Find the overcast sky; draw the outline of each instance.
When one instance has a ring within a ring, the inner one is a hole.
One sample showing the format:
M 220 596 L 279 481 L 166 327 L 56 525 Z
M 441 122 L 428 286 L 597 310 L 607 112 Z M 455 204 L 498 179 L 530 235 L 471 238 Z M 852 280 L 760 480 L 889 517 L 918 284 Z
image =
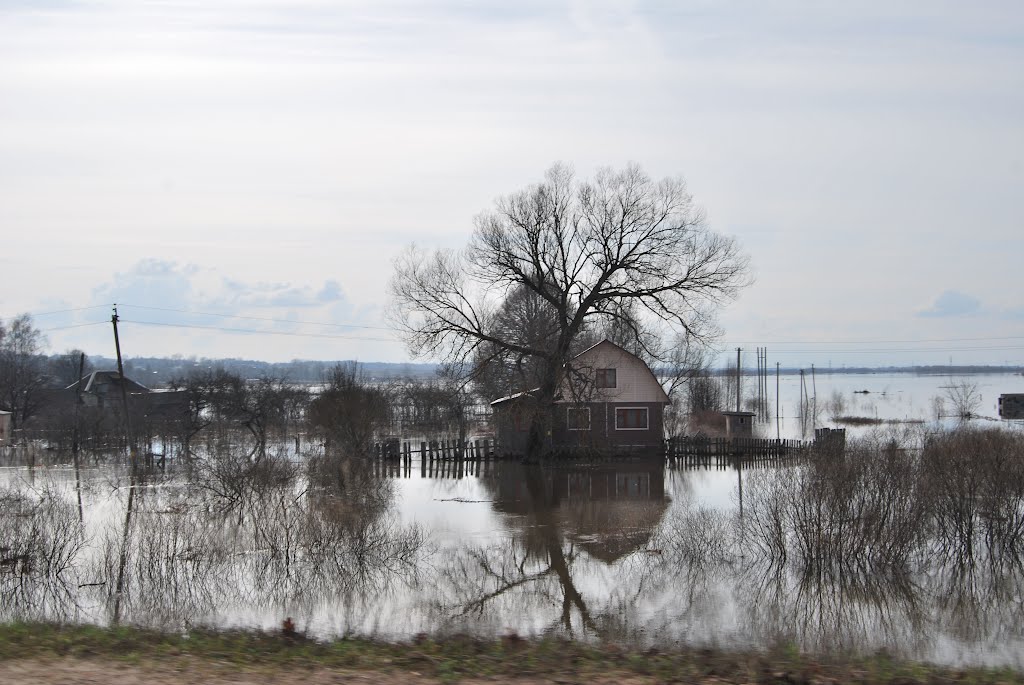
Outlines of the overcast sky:
M 54 353 L 73 347 L 111 356 L 110 303 L 121 303 L 125 354 L 404 361 L 408 355 L 381 318 L 394 256 L 412 241 L 427 247 L 461 247 L 471 232 L 473 217 L 501 195 L 538 181 L 553 162 L 565 161 L 586 177 L 600 166 L 637 162 L 654 176 L 683 175 L 714 229 L 736 237 L 752 259 L 756 282 L 722 313 L 725 347 L 767 345 L 771 364 L 1024 363 L 1024 2 L 976 1 L 525 2 L 87 1 L 0 0 L 0 319 L 31 311 Z

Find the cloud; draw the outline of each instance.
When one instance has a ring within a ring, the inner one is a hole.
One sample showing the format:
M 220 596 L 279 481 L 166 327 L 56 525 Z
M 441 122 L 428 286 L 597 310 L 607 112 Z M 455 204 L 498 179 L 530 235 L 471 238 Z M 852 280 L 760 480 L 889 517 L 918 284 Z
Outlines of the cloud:
M 981 310 L 981 304 L 978 299 L 968 294 L 957 291 L 947 290 L 940 294 L 929 308 L 918 312 L 918 316 L 933 318 L 968 316 L 977 315 Z

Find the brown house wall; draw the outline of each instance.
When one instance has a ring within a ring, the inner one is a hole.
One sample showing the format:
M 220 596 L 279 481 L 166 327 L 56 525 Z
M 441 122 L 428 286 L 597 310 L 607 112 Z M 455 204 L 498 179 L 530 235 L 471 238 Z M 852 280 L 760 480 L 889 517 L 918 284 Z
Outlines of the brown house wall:
M 657 402 L 636 402 L 610 403 L 589 403 L 585 405 L 558 405 L 557 410 L 555 439 L 556 443 L 562 445 L 600 448 L 660 448 L 663 440 L 663 422 L 664 404 Z M 648 428 L 644 430 L 620 430 L 615 428 L 615 410 L 622 407 L 646 407 L 648 411 Z M 591 423 L 589 431 L 581 431 L 567 430 L 567 412 L 570 406 L 586 406 L 590 408 Z
M 663 426 L 665 404 L 658 402 L 638 402 L 610 403 L 596 402 L 583 405 L 556 404 L 555 424 L 553 434 L 554 444 L 559 447 L 573 447 L 620 451 L 624 453 L 661 449 L 664 437 Z M 522 412 L 526 417 L 529 413 L 512 401 L 501 408 L 495 408 L 495 419 L 499 453 L 516 454 L 525 452 L 528 430 L 521 430 L 529 425 L 529 418 L 515 421 L 515 414 Z M 615 409 L 619 407 L 646 407 L 648 411 L 648 428 L 644 430 L 618 430 L 615 426 Z M 584 431 L 567 430 L 567 415 L 568 407 L 585 406 L 590 408 L 591 423 L 590 430 Z

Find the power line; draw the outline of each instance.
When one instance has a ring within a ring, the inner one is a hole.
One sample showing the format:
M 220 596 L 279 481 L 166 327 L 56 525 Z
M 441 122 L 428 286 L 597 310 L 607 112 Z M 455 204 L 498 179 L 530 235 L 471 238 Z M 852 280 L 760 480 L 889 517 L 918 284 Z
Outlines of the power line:
M 928 348 L 891 348 L 833 349 L 804 349 L 784 350 L 774 349 L 773 354 L 810 354 L 814 353 L 823 354 L 899 353 L 957 352 L 986 351 L 1005 351 L 1024 350 L 1024 346 L 974 346 L 976 347 Z
M 182 309 L 157 307 L 120 303 L 120 307 L 132 307 L 141 309 L 189 314 L 196 315 L 270 322 L 275 323 L 281 323 L 335 327 L 368 329 L 372 330 L 397 331 L 392 327 L 386 327 L 355 324 L 328 323 L 324 322 L 282 319 L 269 317 L 262 317 L 197 311 Z
M 110 322 L 108 321 L 101 321 L 97 322 L 93 322 L 73 324 L 42 329 L 38 329 L 42 332 L 47 332 L 78 328 L 99 325 L 104 325 Z
M 1024 336 L 994 336 L 992 337 L 952 338 L 932 339 L 890 340 L 842 340 L 800 341 L 780 341 L 764 340 L 756 341 L 760 344 L 802 345 L 809 344 L 913 344 L 922 343 L 965 342 L 993 341 L 1006 340 L 1024 340 Z M 751 343 L 723 342 L 722 345 L 733 346 Z
M 122 315 L 121 322 L 142 325 L 177 328 L 184 328 L 225 332 L 264 335 L 278 335 L 311 338 L 316 338 L 389 342 L 395 342 L 395 338 L 386 338 L 309 333 L 251 329 L 221 327 L 190 324 L 144 321 L 125 319 Z
M 35 317 L 39 317 L 65 313 L 77 312 L 101 308 L 107 308 L 112 305 L 102 304 L 100 305 L 96 305 L 48 311 L 46 312 L 29 312 L 30 316 Z

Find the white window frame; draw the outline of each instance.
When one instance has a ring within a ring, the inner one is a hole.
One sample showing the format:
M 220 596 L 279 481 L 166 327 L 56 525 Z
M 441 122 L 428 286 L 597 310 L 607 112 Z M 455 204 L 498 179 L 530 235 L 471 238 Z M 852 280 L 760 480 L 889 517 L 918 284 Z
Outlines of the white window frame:
M 587 432 L 591 430 L 592 424 L 591 406 L 575 406 L 571 405 L 567 407 L 566 422 L 567 430 L 572 431 Z M 571 427 L 569 419 L 569 412 L 574 411 L 586 410 L 587 424 L 585 428 L 575 428 Z
M 614 408 L 615 414 L 615 431 L 645 431 L 650 430 L 650 408 L 645 406 L 623 406 Z M 643 409 L 647 418 L 646 425 L 641 428 L 634 428 L 620 427 L 618 420 L 618 410 L 635 410 L 637 409 Z

